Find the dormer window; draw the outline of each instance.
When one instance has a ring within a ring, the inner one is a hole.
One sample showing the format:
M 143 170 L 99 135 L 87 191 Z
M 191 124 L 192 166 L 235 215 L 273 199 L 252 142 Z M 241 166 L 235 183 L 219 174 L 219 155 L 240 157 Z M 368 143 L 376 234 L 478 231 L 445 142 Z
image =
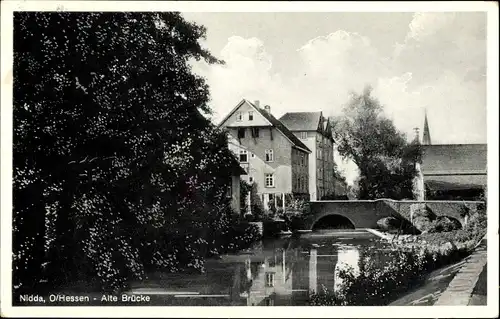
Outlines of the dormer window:
M 249 121 L 253 121 L 253 111 L 249 111 L 248 116 L 249 114 Z
M 307 132 L 301 132 L 300 134 L 300 138 L 303 139 L 307 139 Z
M 242 120 L 242 112 L 237 112 L 236 116 L 236 120 L 239 122 L 243 121 Z

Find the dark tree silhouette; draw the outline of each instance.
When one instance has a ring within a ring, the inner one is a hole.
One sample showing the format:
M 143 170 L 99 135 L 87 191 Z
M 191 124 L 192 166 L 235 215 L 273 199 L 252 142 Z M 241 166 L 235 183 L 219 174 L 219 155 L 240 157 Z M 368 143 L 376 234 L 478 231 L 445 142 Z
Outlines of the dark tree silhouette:
M 14 206 L 13 235 L 13 282 L 18 292 L 33 288 L 44 278 L 53 284 L 59 280 L 75 280 L 81 278 L 99 278 L 104 289 L 120 289 L 128 279 L 142 278 L 149 268 L 178 271 L 188 267 L 203 271 L 203 256 L 225 249 L 215 240 L 230 227 L 230 215 L 225 194 L 235 159 L 228 149 L 226 135 L 214 127 L 202 113 L 210 113 L 208 88 L 203 79 L 193 73 L 188 63 L 190 59 L 203 59 L 209 63 L 222 63 L 200 46 L 198 40 L 205 37 L 204 27 L 185 21 L 179 13 L 110 13 L 16 12 L 14 17 L 13 202 Z

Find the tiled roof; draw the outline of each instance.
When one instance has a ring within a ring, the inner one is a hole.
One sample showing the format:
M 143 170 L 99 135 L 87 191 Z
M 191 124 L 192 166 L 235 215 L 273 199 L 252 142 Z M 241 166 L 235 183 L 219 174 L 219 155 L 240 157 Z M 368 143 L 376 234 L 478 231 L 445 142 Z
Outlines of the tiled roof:
M 449 175 L 447 176 L 430 176 L 425 179 L 425 183 L 430 189 L 435 190 L 455 190 L 477 188 L 483 188 L 487 183 L 487 175 Z
M 441 145 L 423 145 L 423 161 L 421 167 L 424 175 L 432 174 L 449 175 L 464 173 L 485 173 L 487 166 L 487 144 L 443 144 Z
M 290 112 L 283 115 L 279 120 L 291 131 L 317 131 L 318 129 L 321 112 Z
M 266 118 L 269 122 L 286 136 L 295 146 L 304 150 L 309 153 L 311 153 L 311 150 L 294 135 L 280 120 L 276 119 L 273 115 L 262 108 L 258 107 L 248 100 L 247 103 L 248 103 L 255 107 L 256 111 L 257 109 L 261 115 Z

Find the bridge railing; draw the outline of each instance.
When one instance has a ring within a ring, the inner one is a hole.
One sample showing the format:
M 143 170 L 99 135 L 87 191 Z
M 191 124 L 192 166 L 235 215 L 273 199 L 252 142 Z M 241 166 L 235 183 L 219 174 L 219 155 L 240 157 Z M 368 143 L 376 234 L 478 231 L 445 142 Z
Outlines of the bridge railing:
M 362 203 L 364 202 L 369 203 L 382 202 L 386 201 L 398 203 L 416 203 L 414 204 L 423 203 L 459 203 L 472 203 L 470 204 L 479 203 L 484 203 L 484 201 L 457 200 L 425 200 L 421 201 L 413 200 L 396 200 L 388 198 L 380 198 L 382 199 L 366 200 L 320 200 L 310 201 L 310 203 L 321 202 L 327 203 L 328 202 L 345 203 L 354 202 L 358 202 Z

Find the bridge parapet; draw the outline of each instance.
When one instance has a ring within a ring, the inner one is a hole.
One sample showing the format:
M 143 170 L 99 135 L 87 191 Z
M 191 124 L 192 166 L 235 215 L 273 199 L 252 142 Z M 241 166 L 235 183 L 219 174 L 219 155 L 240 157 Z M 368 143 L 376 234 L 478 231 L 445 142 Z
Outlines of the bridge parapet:
M 477 209 L 478 205 L 485 203 L 482 201 L 418 201 L 404 200 L 400 201 L 389 199 L 378 199 L 376 200 L 347 200 L 313 201 L 310 202 L 311 212 L 305 223 L 306 229 L 312 229 L 314 225 L 322 218 L 333 215 L 338 215 L 343 217 L 349 219 L 356 228 L 376 228 L 378 220 L 385 217 L 390 217 L 403 218 L 410 221 L 412 208 L 418 205 L 424 205 L 437 216 L 447 216 L 457 219 L 463 226 L 464 222 L 464 218 L 461 214 L 464 205 L 473 210 Z

